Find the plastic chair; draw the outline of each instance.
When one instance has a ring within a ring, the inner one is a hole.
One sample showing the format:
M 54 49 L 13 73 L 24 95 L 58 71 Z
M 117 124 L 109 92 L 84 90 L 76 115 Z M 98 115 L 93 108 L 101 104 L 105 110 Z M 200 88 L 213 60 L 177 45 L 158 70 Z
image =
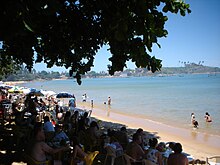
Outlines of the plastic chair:
M 116 150 L 110 146 L 107 146 L 106 149 L 107 152 L 105 160 L 104 165 L 114 165 L 114 161 L 116 157 Z
M 213 156 L 211 157 L 207 157 L 206 160 L 206 164 L 209 165 L 220 165 L 220 156 Z
M 123 156 L 126 164 L 129 165 L 131 165 L 131 161 L 134 162 L 135 160 L 133 158 L 126 154 L 123 155 Z
M 86 163 L 86 165 L 92 165 L 95 158 L 99 153 L 99 151 L 95 151 L 91 153 L 90 153 L 84 158 Z
M 92 111 L 93 110 L 89 110 L 87 111 L 88 113 L 88 117 L 91 117 Z

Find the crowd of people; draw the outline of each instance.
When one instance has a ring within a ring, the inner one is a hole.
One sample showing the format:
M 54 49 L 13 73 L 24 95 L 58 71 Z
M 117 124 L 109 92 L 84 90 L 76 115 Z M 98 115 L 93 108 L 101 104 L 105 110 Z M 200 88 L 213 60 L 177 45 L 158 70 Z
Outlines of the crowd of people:
M 12 118 L 6 122 L 10 125 L 15 125 L 15 129 L 19 131 L 19 136 L 15 135 L 16 141 L 19 141 L 23 145 L 22 147 L 28 155 L 38 162 L 43 162 L 49 159 L 55 164 L 68 164 L 75 161 L 75 157 L 74 157 L 76 150 L 78 155 L 79 149 L 70 150 L 70 146 L 75 144 L 74 140 L 79 136 L 80 132 L 85 132 L 90 135 L 89 137 L 95 136 L 95 130 L 93 129 L 95 121 L 90 121 L 89 115 L 90 111 L 86 112 L 78 111 L 76 109 L 76 102 L 75 97 L 69 98 L 69 104 L 67 105 L 59 104 L 59 100 L 55 96 L 51 97 L 47 97 L 27 94 L 21 93 L 8 93 L 6 89 L 1 95 L 2 100 L 7 100 L 7 105 L 10 105 L 10 113 L 7 114 L 7 119 L 9 115 Z M 60 153 L 68 153 L 65 160 L 61 157 L 53 159 L 56 154 L 60 155 Z M 82 158 L 83 161 L 90 161 L 91 155 L 83 151 L 86 158 Z M 2 121 L 5 122 L 6 113 L 2 119 Z M 22 133 L 21 129 L 22 130 L 30 130 Z M 4 113 L 7 111 L 3 106 Z M 63 160 L 66 163 L 62 163 Z
M 76 108 L 76 100 L 71 98 L 68 105 L 59 105 L 57 99 L 53 97 L 44 97 L 40 98 L 37 96 L 18 94 L 12 95 L 8 94 L 6 97 L 12 104 L 12 111 L 11 115 L 15 115 L 15 124 L 18 126 L 30 128 L 30 139 L 26 139 L 27 148 L 25 147 L 26 153 L 38 162 L 43 162 L 49 159 L 54 165 L 67 164 L 76 164 L 82 162 L 87 163 L 93 160 L 98 153 L 109 155 L 108 152 L 113 153 L 116 162 L 118 157 L 126 155 L 129 157 L 129 161 L 135 163 L 142 163 L 146 161 L 156 165 L 176 165 L 176 161 L 180 165 L 188 165 L 188 160 L 186 155 L 182 153 L 182 147 L 180 143 L 172 143 L 173 145 L 167 145 L 163 142 L 159 143 L 157 138 L 150 136 L 141 128 L 129 135 L 127 129 L 124 125 L 118 128 L 111 127 L 107 128 L 103 128 L 100 122 L 96 119 L 91 117 L 91 111 L 84 111 Z M 168 151 L 169 149 L 169 156 L 164 157 L 164 153 Z M 111 99 L 109 96 L 108 102 L 109 106 L 111 103 Z M 211 116 L 208 113 L 207 116 Z

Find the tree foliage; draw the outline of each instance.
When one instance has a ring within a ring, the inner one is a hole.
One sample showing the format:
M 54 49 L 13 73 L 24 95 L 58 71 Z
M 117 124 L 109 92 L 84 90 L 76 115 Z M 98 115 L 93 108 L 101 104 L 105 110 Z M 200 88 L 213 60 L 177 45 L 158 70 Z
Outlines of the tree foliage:
M 108 60 L 112 62 L 108 67 L 111 76 L 116 71 L 122 71 L 126 66 L 126 61 L 131 60 L 135 63 L 137 67 L 146 67 L 153 72 L 161 69 L 161 60 L 151 56 L 152 48 L 153 44 L 157 44 L 160 48 L 157 38 L 166 37 L 168 33 L 164 27 L 165 23 L 168 19 L 165 15 L 166 12 L 179 13 L 184 17 L 187 12 L 190 13 L 189 5 L 180 0 L 15 0 L 8 0 L 0 2 L 0 14 L 1 20 L 0 39 L 3 43 L 1 54 L 2 59 L 8 57 L 17 64 L 21 64 L 25 63 L 28 69 L 31 70 L 34 63 L 45 62 L 49 68 L 53 66 L 63 66 L 70 71 L 70 75 L 74 75 L 77 79 L 78 83 L 81 84 L 80 75 L 84 74 L 89 71 L 93 65 L 95 55 L 100 48 L 104 45 L 109 45 L 109 50 L 112 56 Z M 36 59 L 33 53 L 36 52 Z
M 14 61 L 13 60 L 11 56 L 6 55 L 2 55 L 2 52 L 0 51 L 1 52 L 0 57 L 0 80 L 4 79 L 6 76 L 14 73 L 21 68 L 21 65 L 18 64 Z

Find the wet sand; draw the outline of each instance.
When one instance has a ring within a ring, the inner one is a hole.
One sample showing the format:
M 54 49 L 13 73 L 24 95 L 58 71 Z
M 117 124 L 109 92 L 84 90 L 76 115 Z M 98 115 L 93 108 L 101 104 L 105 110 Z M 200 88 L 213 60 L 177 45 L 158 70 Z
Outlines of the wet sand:
M 192 155 L 196 159 L 205 160 L 208 156 L 220 155 L 220 136 L 217 136 L 201 133 L 194 129 L 189 125 L 189 129 L 178 128 L 174 125 L 172 126 L 163 124 L 158 121 L 158 122 L 147 119 L 140 116 L 137 116 L 119 113 L 114 112 L 108 105 L 95 105 L 92 109 L 89 102 L 83 103 L 79 102 L 81 103 L 77 103 L 78 107 L 82 109 L 88 109 L 86 110 L 93 109 L 92 116 L 101 120 L 107 121 L 124 124 L 130 128 L 135 128 L 133 129 L 141 128 L 148 132 L 153 133 L 160 137 L 159 141 L 168 142 L 172 141 L 175 142 L 179 142 L 182 144 L 184 152 Z

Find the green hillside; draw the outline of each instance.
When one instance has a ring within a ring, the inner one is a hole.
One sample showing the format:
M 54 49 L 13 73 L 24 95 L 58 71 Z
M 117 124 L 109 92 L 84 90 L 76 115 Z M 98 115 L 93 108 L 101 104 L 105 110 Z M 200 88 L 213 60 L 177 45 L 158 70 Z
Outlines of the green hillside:
M 157 73 L 162 74 L 160 73 L 164 74 L 185 74 L 202 73 L 220 73 L 220 68 L 216 67 L 211 67 L 197 64 L 193 63 L 191 64 L 187 64 L 183 67 L 163 67 L 160 72 Z

